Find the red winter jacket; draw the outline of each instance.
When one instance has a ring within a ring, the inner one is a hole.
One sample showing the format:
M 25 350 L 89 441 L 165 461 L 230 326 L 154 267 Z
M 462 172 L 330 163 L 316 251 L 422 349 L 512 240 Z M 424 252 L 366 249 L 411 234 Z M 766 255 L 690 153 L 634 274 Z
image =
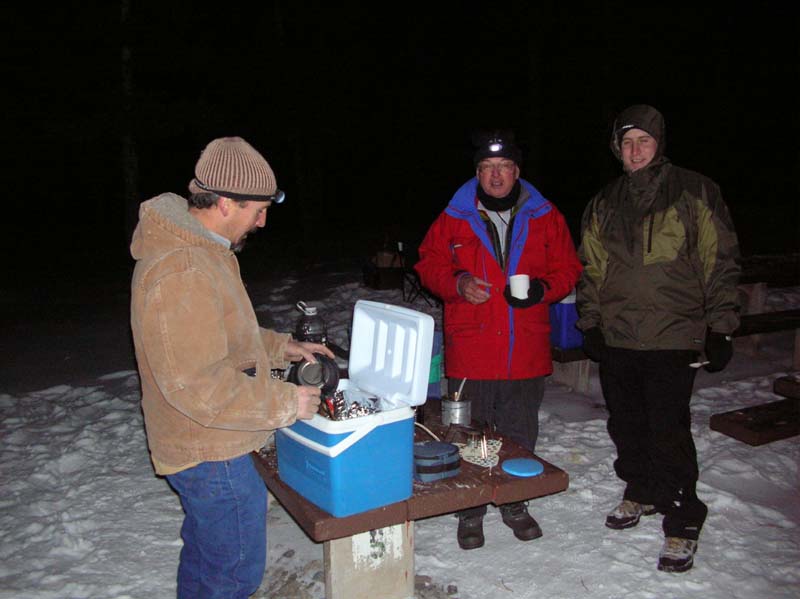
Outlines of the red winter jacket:
M 582 268 L 563 215 L 529 183 L 521 179 L 521 194 L 511 226 L 512 232 L 505 272 L 495 256 L 487 227 L 493 226 L 482 218 L 477 208 L 477 179 L 473 178 L 459 189 L 443 213 L 434 221 L 420 247 L 420 260 L 415 266 L 423 285 L 444 301 L 445 367 L 447 377 L 485 380 L 534 378 L 552 373 L 550 341 L 549 304 L 561 300 L 574 288 Z M 545 294 L 542 302 L 529 308 L 513 309 L 504 301 L 503 292 L 510 275 L 525 273 L 544 282 Z M 478 305 L 469 304 L 457 291 L 458 274 L 468 272 L 492 284 L 489 301 Z

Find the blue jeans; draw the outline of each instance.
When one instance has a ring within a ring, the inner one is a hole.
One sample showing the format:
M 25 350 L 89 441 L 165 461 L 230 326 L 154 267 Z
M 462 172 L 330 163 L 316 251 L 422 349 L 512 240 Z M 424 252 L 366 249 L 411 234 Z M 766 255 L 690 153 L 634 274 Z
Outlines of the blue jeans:
M 265 485 L 248 454 L 235 459 L 219 462 L 205 462 L 191 468 L 165 477 L 179 495 L 185 514 L 181 534 L 184 545 L 179 556 L 177 599 L 245 599 L 256 592 L 263 578 L 266 565 L 266 531 L 267 497 Z

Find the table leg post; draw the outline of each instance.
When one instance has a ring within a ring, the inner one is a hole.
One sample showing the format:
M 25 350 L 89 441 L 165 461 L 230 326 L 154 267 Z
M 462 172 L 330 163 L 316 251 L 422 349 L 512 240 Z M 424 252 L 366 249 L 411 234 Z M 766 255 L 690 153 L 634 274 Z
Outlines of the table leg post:
M 588 359 L 564 363 L 553 362 L 553 380 L 571 388 L 575 391 L 584 393 L 588 392 L 591 367 L 592 362 Z
M 415 574 L 414 567 L 414 521 L 324 542 L 323 550 L 326 592 L 326 599 L 373 599 L 377 597 L 384 599 L 413 599 Z

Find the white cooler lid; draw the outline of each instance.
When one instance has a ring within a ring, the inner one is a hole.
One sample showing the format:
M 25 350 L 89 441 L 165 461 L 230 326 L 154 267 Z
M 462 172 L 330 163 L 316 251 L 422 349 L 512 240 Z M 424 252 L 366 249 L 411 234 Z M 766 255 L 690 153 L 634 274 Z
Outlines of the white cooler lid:
M 421 405 L 426 401 L 434 333 L 434 320 L 430 315 L 399 306 L 364 300 L 360 300 L 355 303 L 351 335 L 348 369 L 350 385 L 380 398 L 382 409 Z

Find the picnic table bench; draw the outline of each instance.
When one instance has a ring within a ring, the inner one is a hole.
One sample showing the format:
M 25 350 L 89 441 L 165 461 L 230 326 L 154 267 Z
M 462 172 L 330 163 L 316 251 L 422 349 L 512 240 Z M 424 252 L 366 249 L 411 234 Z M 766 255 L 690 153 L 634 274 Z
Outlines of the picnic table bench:
M 253 454 L 255 464 L 270 492 L 312 540 L 323 543 L 326 599 L 412 599 L 414 595 L 414 522 L 420 519 L 459 511 L 467 508 L 490 503 L 497 505 L 536 498 L 564 491 L 569 486 L 567 473 L 526 450 L 508 438 L 503 437 L 498 464 L 509 458 L 534 457 L 544 465 L 544 472 L 536 477 L 522 478 L 507 474 L 499 467 L 488 469 L 462 460 L 460 473 L 455 477 L 427 483 L 414 482 L 412 496 L 406 500 L 350 516 L 337 518 L 308 501 L 281 480 L 274 448 Z M 447 434 L 447 428 L 441 426 L 439 402 L 430 398 L 425 405 L 425 426 L 442 438 Z M 431 440 L 425 431 L 417 430 L 417 440 Z M 455 547 L 455 523 L 452 541 Z
M 773 383 L 773 392 L 783 397 L 782 399 L 754 406 L 712 415 L 709 424 L 711 429 L 753 446 L 758 446 L 774 441 L 785 439 L 800 434 L 800 375 L 779 376 Z

